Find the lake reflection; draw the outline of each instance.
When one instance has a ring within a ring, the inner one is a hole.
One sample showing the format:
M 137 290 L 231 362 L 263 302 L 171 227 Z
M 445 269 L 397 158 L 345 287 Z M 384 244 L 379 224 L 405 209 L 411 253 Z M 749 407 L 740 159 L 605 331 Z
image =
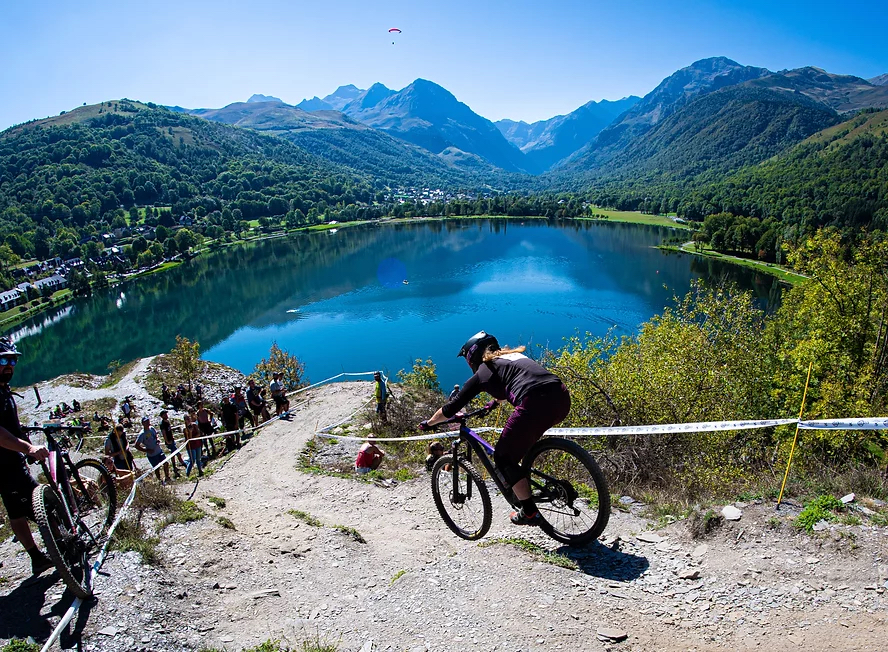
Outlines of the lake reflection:
M 177 333 L 200 342 L 205 358 L 249 372 L 267 353 L 272 341 L 300 357 L 313 382 L 343 371 L 368 371 L 381 368 L 392 374 L 411 365 L 415 358 L 433 358 L 443 386 L 464 381 L 469 369 L 454 356 L 465 339 L 482 328 L 496 334 L 502 343 L 560 346 L 564 338 L 579 331 L 602 335 L 612 328 L 619 334 L 630 334 L 689 287 L 692 278 L 728 276 L 766 298 L 773 281 L 743 268 L 700 261 L 689 255 L 667 255 L 653 248 L 669 230 L 625 224 L 499 220 L 451 220 L 418 224 L 374 225 L 274 239 L 203 255 L 173 270 L 108 290 L 27 322 L 14 330 L 24 357 L 15 381 L 23 385 L 73 371 L 105 373 L 110 360 L 125 361 L 171 350 Z

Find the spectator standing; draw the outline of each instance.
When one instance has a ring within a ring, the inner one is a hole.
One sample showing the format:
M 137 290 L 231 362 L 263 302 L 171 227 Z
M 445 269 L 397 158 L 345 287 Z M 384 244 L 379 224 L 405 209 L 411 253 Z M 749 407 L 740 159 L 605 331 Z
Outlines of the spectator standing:
M 161 419 L 160 426 L 161 433 L 170 455 L 174 477 L 176 478 L 181 477 L 176 465 L 176 459 L 178 456 L 178 460 L 184 471 L 186 464 L 182 457 L 180 452 L 173 455 L 177 448 L 177 444 L 174 437 L 172 425 L 169 420 L 167 409 L 160 412 Z
M 287 397 L 283 382 L 283 374 L 276 371 L 273 375 L 273 381 L 270 385 L 271 395 L 275 403 L 276 415 L 287 418 L 289 410 L 289 401 Z
M 374 379 L 376 383 L 375 391 L 376 407 L 376 412 L 383 423 L 387 422 L 386 408 L 387 398 L 387 387 L 386 383 L 382 377 L 382 373 L 378 371 L 374 373 Z
M 196 423 L 193 423 L 189 415 L 185 419 L 184 433 L 187 440 L 187 445 L 189 460 L 186 470 L 186 476 L 190 476 L 190 473 L 196 464 L 199 476 L 203 476 L 202 444 L 200 430 Z
M 208 455 L 211 453 L 214 458 L 217 454 L 215 444 L 211 436 L 214 430 L 212 423 L 213 414 L 204 406 L 202 398 L 197 404 L 197 410 L 196 414 L 197 420 L 197 425 L 201 434 L 210 438 L 203 440 L 208 446 Z
M 226 452 L 230 452 L 236 448 L 240 448 L 240 433 L 238 426 L 237 409 L 228 396 L 223 396 L 220 406 L 220 409 L 223 428 L 226 433 Z
M 357 473 L 362 474 L 378 469 L 385 454 L 373 441 L 372 436 L 363 444 L 357 455 L 355 463 L 355 468 Z
M 104 453 L 111 458 L 115 470 L 128 472 L 132 472 L 136 469 L 133 456 L 129 448 L 127 437 L 124 429 L 122 425 L 117 425 L 107 436 L 104 443 Z
M 248 419 L 253 427 L 257 425 L 251 412 L 248 406 L 246 397 L 243 394 L 240 386 L 236 386 L 230 399 L 237 411 L 238 421 L 238 428 L 243 429 L 244 425 L 244 420 Z
M 460 384 L 455 384 L 453 389 L 448 398 L 448 402 L 454 400 L 459 393 L 460 388 Z
M 268 420 L 270 416 L 265 404 L 265 400 L 252 377 L 248 382 L 248 389 L 246 394 L 246 398 L 250 408 L 255 418 L 255 422 L 259 423 L 260 416 L 263 422 Z
M 163 462 L 164 478 L 162 484 L 170 483 L 169 465 L 159 443 L 156 430 L 150 424 L 150 420 L 148 416 L 144 416 L 142 419 L 143 430 L 136 440 L 135 445 L 138 450 L 146 453 L 150 465 L 155 468 L 155 474 L 158 480 L 161 480 L 159 465 Z

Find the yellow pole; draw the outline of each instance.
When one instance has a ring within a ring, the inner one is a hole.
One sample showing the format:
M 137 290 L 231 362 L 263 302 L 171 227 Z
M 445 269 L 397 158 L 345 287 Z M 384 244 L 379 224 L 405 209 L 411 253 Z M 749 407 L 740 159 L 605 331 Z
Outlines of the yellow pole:
M 778 497 L 777 510 L 780 507 L 788 476 L 792 459 L 796 445 L 799 432 L 799 426 L 797 422 L 795 434 L 791 448 L 790 455 L 788 461 L 780 492 Z M 813 360 L 809 365 L 806 383 L 803 394 L 798 420 L 801 421 L 803 415 L 806 399 L 807 392 L 810 380 L 813 364 Z

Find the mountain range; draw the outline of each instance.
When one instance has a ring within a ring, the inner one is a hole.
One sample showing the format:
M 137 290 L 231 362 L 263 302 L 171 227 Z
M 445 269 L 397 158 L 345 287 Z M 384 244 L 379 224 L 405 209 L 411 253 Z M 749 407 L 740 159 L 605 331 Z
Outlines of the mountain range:
M 474 112 L 445 88 L 422 78 L 397 91 L 376 82 L 368 90 L 345 84 L 323 98 L 313 97 L 291 107 L 273 96 L 253 95 L 248 101 L 216 109 L 183 110 L 206 119 L 263 131 L 285 138 L 321 157 L 388 181 L 410 185 L 552 185 L 578 185 L 597 179 L 620 179 L 632 174 L 661 175 L 685 180 L 707 170 L 729 170 L 768 158 L 859 109 L 888 107 L 888 74 L 867 80 L 853 76 L 832 74 L 815 67 L 773 72 L 765 68 L 742 65 L 723 56 L 700 60 L 673 73 L 643 98 L 632 96 L 615 101 L 591 101 L 568 114 L 532 123 L 502 119 L 494 123 Z M 526 181 L 526 175 L 543 175 L 540 182 Z
M 216 109 L 166 108 L 207 120 L 260 132 L 291 142 L 311 154 L 384 187 L 412 186 L 506 190 L 585 189 L 591 186 L 652 187 L 662 183 L 697 184 L 771 159 L 820 131 L 842 122 L 861 110 L 888 108 L 888 73 L 868 80 L 811 67 L 773 72 L 765 68 L 743 65 L 722 56 L 700 60 L 668 76 L 645 96 L 588 102 L 571 113 L 532 123 L 502 119 L 495 123 L 479 115 L 440 85 L 420 78 L 398 91 L 377 83 L 365 89 L 345 84 L 323 98 L 315 97 L 290 106 L 273 95 L 255 94 L 247 100 Z

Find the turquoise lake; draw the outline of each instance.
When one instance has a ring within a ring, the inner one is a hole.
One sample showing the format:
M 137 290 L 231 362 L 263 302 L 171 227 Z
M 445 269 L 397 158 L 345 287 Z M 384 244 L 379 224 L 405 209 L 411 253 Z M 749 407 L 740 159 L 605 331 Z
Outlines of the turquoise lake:
M 121 285 L 46 313 L 12 329 L 23 357 L 14 382 L 25 385 L 73 371 L 106 373 L 110 360 L 126 361 L 171 350 L 178 333 L 200 343 L 203 357 L 249 373 L 274 342 L 303 360 L 309 381 L 315 382 L 339 373 L 381 369 L 390 375 L 411 367 L 414 359 L 433 358 L 443 387 L 463 382 L 470 372 L 456 353 L 466 338 L 482 328 L 496 335 L 502 344 L 557 348 L 577 332 L 635 334 L 641 324 L 687 291 L 693 278 L 731 279 L 766 301 L 775 281 L 746 269 L 652 248 L 673 232 L 669 229 L 619 223 L 518 221 L 514 220 L 458 220 L 364 226 L 265 240 L 200 256 L 172 270 Z

